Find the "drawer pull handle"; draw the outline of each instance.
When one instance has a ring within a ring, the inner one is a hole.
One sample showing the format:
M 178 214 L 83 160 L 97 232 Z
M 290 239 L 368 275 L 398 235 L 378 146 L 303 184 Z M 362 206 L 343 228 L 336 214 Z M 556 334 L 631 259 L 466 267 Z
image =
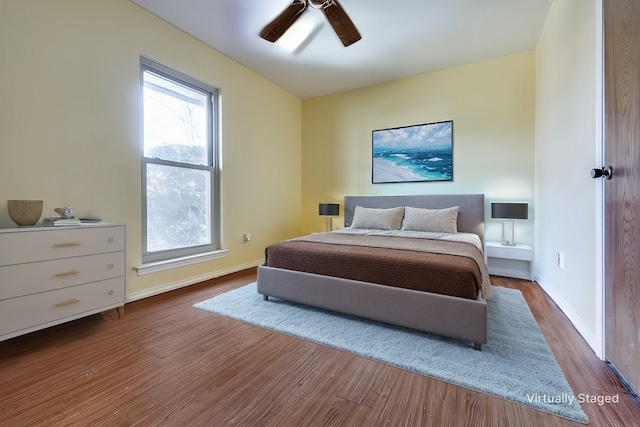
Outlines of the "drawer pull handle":
M 80 244 L 80 242 L 66 242 L 64 243 L 58 243 L 53 246 L 58 247 L 64 247 L 75 246 L 79 246 Z
M 76 303 L 80 302 L 80 300 L 75 298 L 70 300 L 69 300 L 55 304 L 56 307 L 60 307 Z
M 78 274 L 81 272 L 77 270 L 74 270 L 72 271 L 63 272 L 55 274 L 55 276 L 60 277 L 68 276 Z

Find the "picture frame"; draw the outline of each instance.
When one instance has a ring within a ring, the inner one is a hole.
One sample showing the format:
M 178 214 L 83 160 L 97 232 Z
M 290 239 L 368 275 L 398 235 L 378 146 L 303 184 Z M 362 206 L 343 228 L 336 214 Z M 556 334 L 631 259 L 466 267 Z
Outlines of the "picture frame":
M 447 181 L 453 181 L 453 120 L 376 130 L 372 130 L 372 184 L 387 183 Z

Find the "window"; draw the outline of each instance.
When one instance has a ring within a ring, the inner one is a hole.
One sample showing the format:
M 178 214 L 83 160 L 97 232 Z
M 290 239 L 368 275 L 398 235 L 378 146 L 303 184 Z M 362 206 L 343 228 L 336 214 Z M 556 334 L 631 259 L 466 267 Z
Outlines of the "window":
M 142 207 L 143 248 L 142 261 L 146 263 L 211 252 L 218 249 L 218 195 L 217 186 L 216 119 L 217 93 L 216 89 L 168 68 L 143 58 L 141 62 L 143 94 Z

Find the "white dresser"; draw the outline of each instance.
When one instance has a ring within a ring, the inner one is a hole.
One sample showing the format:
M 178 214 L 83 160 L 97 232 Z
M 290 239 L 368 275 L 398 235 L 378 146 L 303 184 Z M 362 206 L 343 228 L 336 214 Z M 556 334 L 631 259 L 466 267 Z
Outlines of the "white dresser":
M 30 332 L 89 315 L 115 308 L 122 317 L 125 299 L 125 226 L 120 224 L 99 223 L 60 227 L 39 227 L 0 229 L 0 341 Z

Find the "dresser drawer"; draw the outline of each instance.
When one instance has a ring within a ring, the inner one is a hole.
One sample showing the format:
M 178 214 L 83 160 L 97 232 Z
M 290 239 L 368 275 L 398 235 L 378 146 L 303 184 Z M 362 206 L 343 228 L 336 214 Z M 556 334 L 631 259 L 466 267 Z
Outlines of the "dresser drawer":
M 125 247 L 125 226 L 90 227 L 76 226 L 72 227 L 58 228 L 52 227 L 32 228 L 27 230 L 0 234 L 0 265 L 10 265 L 30 262 L 65 258 L 110 252 L 124 251 Z
M 85 283 L 94 282 L 112 278 L 124 276 L 125 264 L 125 252 L 114 252 L 109 253 L 23 264 L 0 267 L 0 300 L 10 298 L 73 286 Z
M 20 297 L 0 301 L 0 335 L 13 332 L 88 312 L 104 307 L 116 305 L 120 303 L 124 304 L 124 278 L 116 278 L 103 281 Z

